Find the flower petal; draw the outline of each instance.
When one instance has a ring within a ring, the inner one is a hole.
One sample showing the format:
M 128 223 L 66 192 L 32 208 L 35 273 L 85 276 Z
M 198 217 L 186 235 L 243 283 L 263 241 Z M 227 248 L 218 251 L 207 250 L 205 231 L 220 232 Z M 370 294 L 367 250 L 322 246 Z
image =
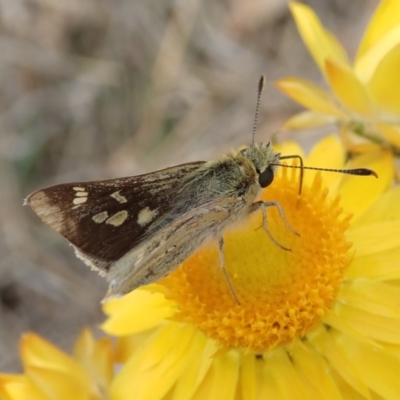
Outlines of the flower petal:
M 101 339 L 95 342 L 93 335 L 89 329 L 84 329 L 79 336 L 75 344 L 73 354 L 78 363 L 83 366 L 91 378 L 96 382 L 100 382 L 107 386 L 111 381 L 113 377 L 113 365 L 114 359 L 111 338 L 107 337 Z
M 132 388 L 134 388 L 135 397 L 142 400 L 163 398 L 171 389 L 176 382 L 178 378 L 188 366 L 191 360 L 186 357 L 189 351 L 195 331 L 191 325 L 187 325 L 170 322 L 159 329 L 149 339 L 146 343 L 142 343 L 141 346 L 126 363 L 121 371 L 114 379 L 110 388 L 111 398 L 117 400 L 122 400 L 132 398 Z M 154 377 L 157 377 L 157 384 L 154 383 Z
M 346 119 L 346 115 L 338 108 L 333 99 L 316 85 L 311 82 L 294 77 L 289 77 L 282 79 L 275 82 L 276 87 L 293 99 L 305 107 L 320 113 L 330 115 L 342 119 Z
M 278 143 L 274 144 L 274 150 L 281 154 L 283 156 L 298 155 L 303 158 L 305 157 L 302 147 L 296 142 L 294 141 L 287 141 L 283 143 Z
M 349 338 L 348 353 L 353 360 L 357 360 L 357 364 L 364 379 L 372 391 L 376 393 L 383 399 L 396 400 L 400 392 L 400 383 L 398 371 L 400 370 L 400 359 L 381 347 L 355 341 Z
M 369 116 L 373 114 L 373 108 L 365 88 L 351 68 L 346 65 L 336 62 L 330 59 L 326 59 L 326 72 L 329 85 L 336 96 L 348 109 L 365 116 Z
M 203 381 L 213 361 L 213 356 L 217 349 L 217 345 L 213 342 L 209 340 L 201 332 L 196 332 L 195 336 L 190 346 L 187 356 L 189 362 L 179 379 L 174 389 L 173 394 L 174 400 L 182 400 L 192 398 Z
M 350 161 L 346 166 L 348 168 L 369 168 L 375 171 L 378 175 L 378 179 L 371 177 L 365 177 L 343 176 L 341 179 L 340 191 L 341 195 L 341 205 L 345 211 L 353 215 L 353 223 L 372 205 L 379 199 L 382 194 L 392 183 L 394 174 L 393 167 L 393 155 L 389 152 L 377 152 L 373 153 L 364 154 Z
M 104 311 L 110 317 L 102 324 L 102 328 L 105 332 L 116 335 L 125 335 L 145 331 L 159 325 L 167 318 L 171 317 L 175 311 L 174 303 L 165 299 L 163 293 L 157 292 L 152 292 L 147 289 L 140 289 L 132 292 L 122 298 L 114 298 L 106 302 L 103 307 Z M 147 311 L 151 309 L 151 314 Z
M 322 321 L 323 325 L 327 326 L 333 329 L 346 335 L 346 336 L 354 338 L 361 342 L 374 343 L 374 341 L 366 336 L 363 332 L 361 333 L 357 330 L 352 327 L 348 324 L 347 320 L 343 319 L 341 315 L 336 312 L 336 304 L 333 309 L 325 315 Z
M 343 301 L 350 306 L 356 308 L 387 318 L 400 319 L 400 287 L 378 281 L 374 281 L 363 279 L 357 279 L 352 281 L 347 281 L 343 286 L 339 296 L 339 301 Z
M 88 400 L 90 393 L 90 385 L 89 381 L 84 384 L 71 376 L 57 370 L 37 367 L 26 367 L 26 373 L 38 389 L 44 393 L 47 399 L 68 400 L 72 399 L 77 400 Z M 100 398 L 92 396 L 91 399 L 96 400 L 100 400 Z
M 400 187 L 395 187 L 382 195 L 366 212 L 366 213 L 361 216 L 354 225 L 355 227 L 364 225 L 386 221 L 396 220 L 400 220 Z
M 258 394 L 258 390 L 259 384 L 256 373 L 256 363 L 259 362 L 253 353 L 248 354 L 241 354 L 241 367 L 239 379 L 239 389 L 238 391 L 240 395 L 239 398 L 249 400 L 256 400 L 259 398 Z
M 358 255 L 352 260 L 346 273 L 346 279 L 355 279 L 362 277 L 369 279 L 382 280 L 388 281 L 391 280 L 400 280 L 400 270 L 398 261 L 400 258 L 400 244 L 396 247 L 386 251 L 362 256 Z
M 279 386 L 283 397 L 290 398 L 299 398 L 306 397 L 306 393 L 305 388 L 302 381 L 302 377 L 298 373 L 289 357 L 289 356 L 285 349 L 276 349 L 269 357 L 271 368 L 271 372 Z M 288 386 L 287 384 L 288 379 L 292 383 Z
M 239 374 L 240 360 L 238 352 L 234 351 L 230 351 L 226 353 L 215 357 L 208 372 L 195 395 L 194 399 L 218 399 L 235 400 Z
M 348 64 L 348 61 L 346 53 L 341 45 L 331 33 L 325 29 L 312 9 L 302 3 L 291 2 L 289 5 L 301 36 L 309 51 L 323 74 L 325 75 L 325 59 L 330 58 Z
M 9 375 L 5 374 L 0 376 L 0 398 L 3 400 L 17 400 L 21 399 L 38 400 L 48 400 L 47 396 L 46 396 L 37 389 L 32 382 L 27 376 L 23 375 Z
M 400 148 L 400 127 L 398 126 L 382 122 L 378 122 L 377 124 L 379 128 L 379 130 L 387 141 L 391 144 L 399 148 Z
M 319 329 L 317 333 L 310 335 L 309 339 L 313 345 L 319 352 L 319 353 L 324 355 L 330 366 L 334 368 L 339 375 L 355 390 L 367 399 L 369 398 L 369 391 L 365 381 L 354 364 L 354 360 L 349 357 L 347 353 L 347 348 L 343 344 L 339 344 L 331 335 L 337 336 L 339 332 L 330 330 L 328 331 L 324 329 Z
M 370 20 L 358 50 L 357 57 L 355 58 L 360 58 L 385 36 L 389 31 L 400 24 L 400 2 L 397 0 L 382 0 L 376 9 L 373 16 Z
M 335 119 L 324 114 L 312 111 L 305 111 L 297 114 L 293 116 L 286 120 L 282 128 L 285 130 L 294 130 L 313 129 L 317 128 L 334 123 Z
M 400 344 L 400 318 L 395 319 L 373 314 L 355 307 L 345 304 L 339 304 L 337 303 L 335 307 L 335 313 L 348 324 L 350 328 L 363 335 L 374 340 L 378 340 L 387 343 Z
M 395 27 L 389 32 L 377 43 L 366 52 L 363 56 L 358 58 L 355 64 L 354 69 L 357 75 L 362 82 L 367 83 L 371 80 L 375 73 L 378 66 L 389 53 L 399 45 L 400 41 L 400 25 Z
M 400 104 L 399 100 L 400 84 L 400 79 L 398 79 L 398 73 L 400 70 L 400 25 L 397 34 L 398 32 L 398 44 L 385 54 L 377 65 L 375 71 L 368 84 L 368 88 L 377 105 L 379 106 L 382 112 L 400 114 Z
M 255 364 L 256 368 L 256 373 L 257 379 L 260 385 L 258 399 L 277 399 L 282 398 L 282 394 L 275 378 L 272 374 L 273 364 L 270 363 L 268 359 L 263 362 L 257 363 Z M 245 396 L 243 400 L 246 400 Z
M 394 221 L 384 221 L 357 227 L 348 232 L 347 238 L 352 242 L 355 243 L 355 249 L 357 257 L 371 255 L 375 253 L 383 252 L 388 250 L 397 248 L 399 246 L 400 230 L 400 220 L 396 220 Z
M 305 161 L 305 166 L 338 169 L 343 168 L 345 161 L 345 152 L 340 140 L 336 135 L 328 135 L 317 143 L 313 148 Z M 321 173 L 324 183 L 324 185 L 330 188 L 332 193 L 335 184 L 339 181 L 340 175 L 334 173 L 309 170 L 304 170 L 304 183 L 310 185 L 313 183 L 316 173 Z
M 293 365 L 303 383 L 308 385 L 311 391 L 306 398 L 342 399 L 342 397 L 335 382 L 332 378 L 330 367 L 325 360 L 318 352 L 314 350 L 306 340 L 302 343 L 296 343 L 291 350 L 291 354 L 293 361 Z
M 72 380 L 76 381 L 80 386 L 84 387 L 89 384 L 89 380 L 83 368 L 71 358 L 54 346 L 42 338 L 29 332 L 22 337 L 20 346 L 21 348 L 21 356 L 25 369 L 29 371 L 32 367 L 37 373 L 48 371 L 64 374 Z

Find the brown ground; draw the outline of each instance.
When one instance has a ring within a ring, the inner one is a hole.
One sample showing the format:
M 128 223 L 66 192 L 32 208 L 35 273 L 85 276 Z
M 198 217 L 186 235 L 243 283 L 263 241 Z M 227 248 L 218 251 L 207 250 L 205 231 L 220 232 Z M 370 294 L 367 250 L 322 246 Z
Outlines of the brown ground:
M 106 283 L 74 257 L 72 250 L 63 239 L 42 225 L 30 209 L 22 206 L 23 198 L 33 190 L 55 183 L 131 175 L 185 161 L 212 158 L 250 140 L 258 77 L 264 72 L 270 81 L 288 74 L 321 81 L 321 77 L 302 44 L 284 0 L 165 1 L 153 0 L 121 0 L 112 2 L 101 0 L 51 2 L 44 0 L 2 0 L 1 5 L 0 46 L 0 330 L 0 371 L 19 371 L 18 342 L 21 334 L 28 330 L 36 331 L 67 350 L 84 325 L 94 326 L 103 320 L 99 302 L 106 289 Z M 324 22 L 340 39 L 352 55 L 373 7 L 378 3 L 374 0 L 348 0 L 322 1 L 310 1 Z M 262 103 L 258 137 L 265 141 L 297 107 L 269 85 Z M 310 135 L 303 135 L 303 142 L 310 141 Z

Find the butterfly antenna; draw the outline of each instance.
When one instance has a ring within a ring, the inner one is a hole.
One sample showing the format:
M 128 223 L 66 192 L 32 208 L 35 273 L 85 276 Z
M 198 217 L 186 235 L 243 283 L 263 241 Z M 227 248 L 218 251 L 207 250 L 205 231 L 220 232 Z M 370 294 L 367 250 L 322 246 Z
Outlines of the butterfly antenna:
M 255 138 L 257 127 L 258 121 L 258 117 L 260 105 L 260 103 L 263 91 L 265 84 L 265 76 L 263 75 L 262 74 L 258 84 L 257 101 L 253 128 L 252 143 L 253 147 L 255 143 Z
M 272 163 L 271 165 L 284 167 L 287 168 L 293 168 L 300 169 L 299 195 L 301 194 L 303 181 L 304 170 L 312 170 L 330 172 L 339 173 L 348 175 L 367 176 L 373 176 L 378 178 L 378 174 L 374 171 L 370 169 L 365 168 L 345 169 L 328 168 L 318 167 L 304 166 L 303 163 L 302 157 L 298 155 L 288 155 L 284 156 L 280 156 L 280 160 L 291 159 L 298 159 L 301 165 L 291 165 L 279 163 Z
M 373 176 L 377 178 L 378 178 L 378 174 L 374 171 L 370 169 L 365 168 L 345 169 L 339 169 L 325 168 L 305 166 L 288 165 L 286 164 L 274 163 L 270 165 L 272 165 L 279 166 L 287 168 L 297 168 L 307 170 L 312 170 L 330 172 L 345 174 L 349 175 L 368 176 Z

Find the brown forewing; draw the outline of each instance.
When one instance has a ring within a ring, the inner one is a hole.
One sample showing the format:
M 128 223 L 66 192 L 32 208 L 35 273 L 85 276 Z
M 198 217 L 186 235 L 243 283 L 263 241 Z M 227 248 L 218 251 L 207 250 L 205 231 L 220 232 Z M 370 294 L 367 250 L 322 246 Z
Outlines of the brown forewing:
M 100 181 L 82 182 L 55 185 L 38 191 L 31 194 L 26 201 L 43 221 L 66 238 L 85 255 L 89 256 L 91 260 L 96 266 L 106 271 L 111 262 L 116 261 L 134 247 L 139 244 L 146 231 L 148 224 L 156 219 L 164 216 L 175 204 L 174 197 L 182 182 L 187 180 L 191 173 L 204 164 L 204 162 L 192 162 L 138 176 Z

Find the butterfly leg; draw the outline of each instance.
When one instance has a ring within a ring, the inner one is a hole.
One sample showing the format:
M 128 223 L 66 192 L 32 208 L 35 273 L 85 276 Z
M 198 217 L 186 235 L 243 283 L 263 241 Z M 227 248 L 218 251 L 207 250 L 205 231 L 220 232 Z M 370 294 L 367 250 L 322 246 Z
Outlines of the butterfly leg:
M 224 249 L 224 241 L 222 235 L 219 239 L 218 243 L 219 247 L 219 258 L 220 266 L 223 272 L 226 281 L 230 291 L 236 303 L 240 305 L 240 303 L 236 294 L 232 283 L 228 273 L 225 267 L 224 258 L 223 247 Z
M 280 244 L 272 235 L 268 230 L 267 221 L 267 215 L 266 211 L 267 207 L 276 207 L 282 220 L 283 220 L 287 228 L 295 235 L 299 236 L 299 234 L 292 228 L 287 219 L 281 206 L 278 202 L 272 201 L 267 202 L 259 201 L 252 204 L 250 211 L 251 212 L 261 209 L 263 216 L 263 222 L 262 226 L 264 230 L 272 241 L 279 247 L 286 251 L 290 251 L 292 250 Z

